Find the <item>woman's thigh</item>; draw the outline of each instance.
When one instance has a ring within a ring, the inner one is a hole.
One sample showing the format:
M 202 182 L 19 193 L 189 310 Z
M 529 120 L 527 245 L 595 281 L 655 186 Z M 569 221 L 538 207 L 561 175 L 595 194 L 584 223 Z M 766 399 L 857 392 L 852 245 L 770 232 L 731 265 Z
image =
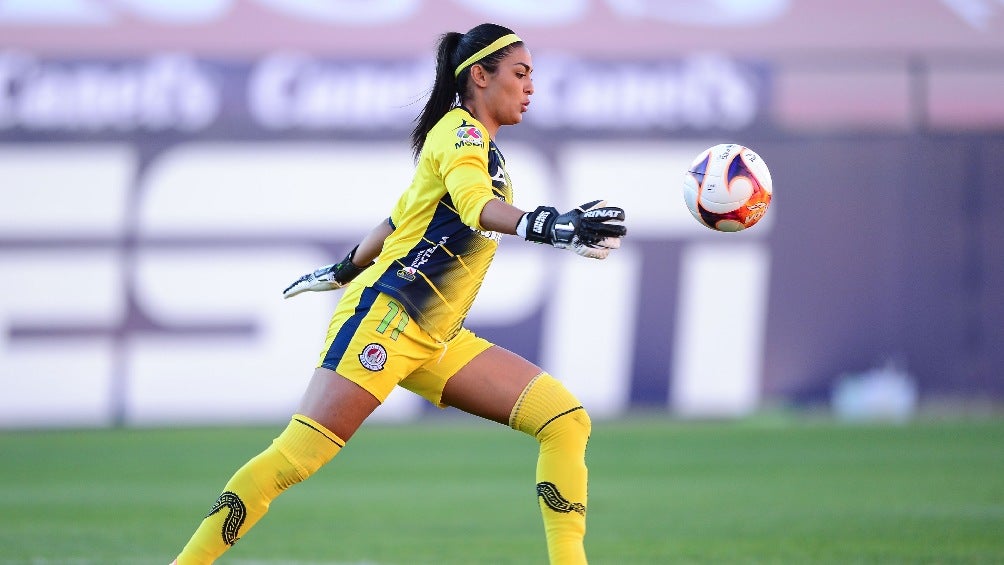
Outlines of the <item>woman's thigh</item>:
M 442 403 L 481 417 L 507 425 L 512 409 L 529 383 L 543 371 L 539 367 L 516 354 L 496 345 L 493 345 L 473 358 L 450 378 L 443 388 Z
M 329 369 L 317 367 L 301 400 L 297 412 L 317 421 L 345 441 L 349 440 L 363 422 L 380 404 L 380 400 L 358 384 Z
M 299 412 L 320 423 L 346 441 L 401 380 L 418 368 L 437 352 L 436 342 L 409 318 L 402 305 L 389 296 L 369 288 L 350 286 L 341 299 L 332 317 L 321 358 L 301 402 Z

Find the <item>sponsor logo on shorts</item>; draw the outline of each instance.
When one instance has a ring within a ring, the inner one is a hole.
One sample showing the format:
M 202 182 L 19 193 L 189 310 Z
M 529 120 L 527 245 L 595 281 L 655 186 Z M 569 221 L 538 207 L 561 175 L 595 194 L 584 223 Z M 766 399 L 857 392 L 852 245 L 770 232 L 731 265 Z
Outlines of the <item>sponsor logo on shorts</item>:
M 381 345 L 377 343 L 370 343 L 364 347 L 358 357 L 361 364 L 367 369 L 371 371 L 379 371 L 383 369 L 387 360 L 387 353 L 385 348 Z

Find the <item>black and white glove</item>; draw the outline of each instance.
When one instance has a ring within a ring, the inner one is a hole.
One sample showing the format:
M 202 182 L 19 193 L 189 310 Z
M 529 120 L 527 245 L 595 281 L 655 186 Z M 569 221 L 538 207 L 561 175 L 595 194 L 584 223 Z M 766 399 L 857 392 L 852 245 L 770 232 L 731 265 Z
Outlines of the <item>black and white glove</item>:
M 520 221 L 516 231 L 529 241 L 548 244 L 561 249 L 568 249 L 584 257 L 599 259 L 605 259 L 612 249 L 620 248 L 621 239 L 626 233 L 624 209 L 607 206 L 606 200 L 596 200 L 580 206 L 564 214 L 559 214 L 555 208 L 540 206 L 532 212 L 527 212 Z
M 366 268 L 355 265 L 352 260 L 358 247 L 356 245 L 341 262 L 322 267 L 297 279 L 283 291 L 283 297 L 287 299 L 306 291 L 325 291 L 339 289 L 352 280 Z

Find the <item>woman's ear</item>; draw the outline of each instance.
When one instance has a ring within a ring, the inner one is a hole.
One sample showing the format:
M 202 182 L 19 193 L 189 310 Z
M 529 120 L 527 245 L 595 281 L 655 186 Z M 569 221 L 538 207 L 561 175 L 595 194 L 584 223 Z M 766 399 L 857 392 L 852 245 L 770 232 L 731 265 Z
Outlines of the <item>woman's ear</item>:
M 470 67 L 470 80 L 480 87 L 485 87 L 487 84 L 487 73 L 482 65 L 476 63 Z

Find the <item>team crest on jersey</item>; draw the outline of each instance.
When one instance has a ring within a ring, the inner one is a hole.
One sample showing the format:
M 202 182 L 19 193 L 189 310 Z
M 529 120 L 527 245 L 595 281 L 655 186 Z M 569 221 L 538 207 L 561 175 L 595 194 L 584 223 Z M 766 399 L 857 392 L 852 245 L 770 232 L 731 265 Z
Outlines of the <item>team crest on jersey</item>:
M 410 282 L 412 282 L 416 280 L 417 269 L 409 266 L 410 267 L 404 267 L 396 272 L 397 276 Z
M 370 343 L 364 347 L 358 357 L 361 364 L 367 369 L 371 371 L 379 371 L 383 369 L 387 360 L 387 353 L 385 348 L 381 345 L 377 343 Z
M 456 149 L 466 146 L 484 146 L 484 141 L 483 136 L 478 128 L 466 122 L 466 120 L 462 120 L 462 124 L 456 129 L 456 136 L 458 140 L 455 145 Z

